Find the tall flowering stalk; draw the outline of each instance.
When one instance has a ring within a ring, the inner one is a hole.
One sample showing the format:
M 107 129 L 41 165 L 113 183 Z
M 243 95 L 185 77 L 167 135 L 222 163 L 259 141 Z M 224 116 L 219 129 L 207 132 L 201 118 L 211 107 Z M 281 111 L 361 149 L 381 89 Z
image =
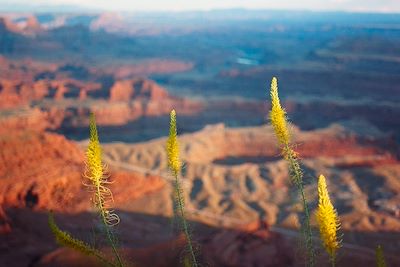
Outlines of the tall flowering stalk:
M 271 99 L 271 110 L 269 113 L 269 120 L 273 127 L 278 142 L 281 147 L 283 156 L 289 165 L 289 173 L 293 182 L 296 186 L 301 197 L 305 216 L 303 224 L 305 241 L 308 255 L 307 260 L 309 266 L 313 267 L 315 264 L 315 254 L 310 223 L 310 214 L 308 204 L 304 193 L 303 174 L 298 158 L 297 154 L 293 149 L 290 142 L 290 133 L 288 127 L 288 123 L 285 110 L 281 107 L 278 91 L 278 85 L 277 78 L 273 76 L 271 83 L 270 95 Z
M 48 222 L 50 228 L 54 235 L 58 244 L 68 247 L 87 255 L 95 256 L 105 264 L 109 266 L 120 267 L 124 266 L 121 258 L 116 248 L 116 239 L 112 231 L 111 227 L 119 223 L 119 218 L 113 211 L 108 209 L 107 203 L 112 200 L 112 191 L 107 187 L 110 183 L 106 174 L 106 167 L 102 162 L 102 153 L 97 131 L 95 117 L 92 113 L 90 116 L 90 135 L 89 144 L 86 153 L 86 169 L 84 175 L 89 181 L 88 186 L 94 194 L 93 201 L 95 206 L 98 210 L 101 220 L 104 226 L 107 239 L 111 246 L 116 259 L 114 263 L 110 261 L 99 251 L 85 242 L 74 238 L 68 233 L 59 229 L 55 222 L 53 214 L 50 212 Z
M 192 266 L 197 267 L 198 265 L 195 254 L 194 249 L 191 238 L 190 232 L 189 225 L 186 219 L 185 212 L 185 204 L 183 192 L 181 184 L 179 179 L 179 175 L 181 168 L 181 162 L 179 158 L 179 146 L 177 138 L 177 132 L 176 113 L 174 109 L 170 113 L 170 123 L 169 136 L 167 142 L 166 147 L 168 158 L 168 165 L 171 171 L 175 178 L 174 188 L 175 198 L 175 207 L 174 211 L 179 220 L 180 226 L 187 240 L 187 244 L 189 253 L 191 259 L 184 258 L 184 263 L 186 267 L 190 262 Z
M 319 200 L 318 207 L 316 212 L 316 216 L 320 231 L 320 235 L 324 245 L 325 249 L 329 255 L 331 260 L 332 266 L 335 266 L 336 257 L 336 253 L 340 246 L 340 241 L 337 236 L 337 232 L 340 228 L 340 224 L 337 212 L 331 202 L 328 191 L 325 177 L 322 175 L 320 175 L 318 181 L 318 190 Z
M 100 219 L 104 226 L 106 236 L 108 241 L 111 246 L 118 265 L 119 267 L 124 265 L 116 247 L 117 240 L 111 228 L 113 226 L 119 223 L 120 219 L 113 211 L 108 209 L 108 202 L 112 201 L 112 191 L 107 187 L 110 183 L 106 174 L 106 167 L 102 161 L 102 150 L 99 141 L 95 118 L 94 114 L 90 114 L 90 135 L 89 144 L 86 153 L 87 160 L 86 161 L 86 170 L 84 175 L 90 182 L 89 187 L 94 193 L 93 201 L 100 215 Z

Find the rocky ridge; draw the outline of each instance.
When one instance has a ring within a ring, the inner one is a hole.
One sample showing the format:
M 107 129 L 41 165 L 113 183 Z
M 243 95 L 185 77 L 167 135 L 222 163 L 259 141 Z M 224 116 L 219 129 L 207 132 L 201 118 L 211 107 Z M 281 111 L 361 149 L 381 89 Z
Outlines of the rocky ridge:
M 290 182 L 286 164 L 282 159 L 270 127 L 257 127 L 234 129 L 226 128 L 222 125 L 217 125 L 193 134 L 187 134 L 180 137 L 182 157 L 184 164 L 182 175 L 185 185 L 187 204 L 192 213 L 191 218 L 220 227 L 237 226 L 244 222 L 250 222 L 262 217 L 271 226 L 295 229 L 299 227 L 302 210 L 295 191 Z M 327 177 L 332 197 L 341 218 L 344 241 L 373 248 L 378 241 L 377 236 L 368 233 L 378 231 L 386 242 L 386 250 L 394 249 L 400 228 L 398 198 L 400 191 L 397 178 L 400 174 L 400 167 L 397 157 L 397 148 L 392 138 L 377 131 L 374 135 L 364 136 L 338 125 L 334 125 L 325 129 L 303 132 L 293 127 L 294 144 L 304 164 L 305 171 L 306 191 L 313 210 L 316 205 L 316 178 L 321 172 Z M 128 169 L 134 166 L 164 175 L 167 164 L 164 145 L 165 139 L 161 138 L 150 142 L 131 145 L 114 143 L 104 145 L 104 151 L 107 162 L 112 166 Z M 158 203 L 169 203 L 164 200 Z

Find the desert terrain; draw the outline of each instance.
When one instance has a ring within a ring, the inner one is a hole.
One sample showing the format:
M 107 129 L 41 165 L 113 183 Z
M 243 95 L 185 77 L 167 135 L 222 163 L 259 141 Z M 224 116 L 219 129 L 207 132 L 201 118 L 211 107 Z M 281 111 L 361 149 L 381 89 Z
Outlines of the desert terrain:
M 89 190 L 82 184 L 90 113 L 96 114 L 104 161 L 108 165 L 114 199 L 113 206 L 122 221 L 116 227 L 122 254 L 138 266 L 178 266 L 185 238 L 175 232 L 173 225 L 173 177 L 168 173 L 165 147 L 170 109 L 176 109 L 183 170 L 181 174 L 189 219 L 202 263 L 211 266 L 304 266 L 304 246 L 301 242 L 301 225 L 303 210 L 267 118 L 269 107 L 269 83 L 273 75 L 278 77 L 281 99 L 290 119 L 294 148 L 299 153 L 305 172 L 305 190 L 313 214 L 317 204 L 316 178 L 322 173 L 327 177 L 330 194 L 341 220 L 342 247 L 338 256 L 339 266 L 374 266 L 376 245 L 383 245 L 388 266 L 400 265 L 400 151 L 400 18 L 390 14 L 368 14 L 230 10 L 171 14 L 61 13 L 3 13 L 0 20 L 0 266 L 99 266 L 95 260 L 57 245 L 47 223 L 47 213 L 52 210 L 61 228 L 109 253 L 107 245 L 97 238 L 99 229 Z M 313 215 L 312 219 L 319 266 L 328 266 Z

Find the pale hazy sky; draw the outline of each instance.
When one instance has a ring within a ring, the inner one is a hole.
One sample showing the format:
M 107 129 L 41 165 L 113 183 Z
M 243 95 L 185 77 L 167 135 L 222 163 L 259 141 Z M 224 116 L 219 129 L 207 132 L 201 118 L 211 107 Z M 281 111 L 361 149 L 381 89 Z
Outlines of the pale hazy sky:
M 235 8 L 239 7 L 253 9 L 291 9 L 314 10 L 345 11 L 378 12 L 400 12 L 400 0 L 277 0 L 273 1 L 265 0 L 153 0 L 149 1 L 137 0 L 11 0 L 12 4 L 43 5 L 49 6 L 58 5 L 73 5 L 91 8 L 102 9 L 113 11 L 122 11 L 179 10 L 204 10 L 226 8 Z M 0 4 L 11 5 L 10 0 L 0 0 Z

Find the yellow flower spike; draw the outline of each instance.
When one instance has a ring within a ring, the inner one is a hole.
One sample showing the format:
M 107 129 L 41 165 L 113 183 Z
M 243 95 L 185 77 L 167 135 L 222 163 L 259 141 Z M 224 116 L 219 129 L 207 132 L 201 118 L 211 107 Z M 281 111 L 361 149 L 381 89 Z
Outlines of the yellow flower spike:
M 113 199 L 111 190 L 107 186 L 110 182 L 107 175 L 105 175 L 106 169 L 102 162 L 102 152 L 98 136 L 95 118 L 95 116 L 92 112 L 90 115 L 90 133 L 89 144 L 86 153 L 87 160 L 86 161 L 86 166 L 85 177 L 90 180 L 91 184 L 89 187 L 94 193 L 93 201 L 99 212 L 101 220 L 105 227 L 104 229 L 109 243 L 111 246 L 119 266 L 124 266 L 124 265 L 116 247 L 116 239 L 113 232 L 109 228 L 116 225 L 121 221 L 117 214 L 115 214 L 113 210 L 108 210 L 108 202 L 112 201 Z
M 92 112 L 90 115 L 90 134 L 89 145 L 86 152 L 87 160 L 87 172 L 88 170 L 87 177 L 96 185 L 100 185 L 103 178 L 103 167 L 101 158 L 102 156 L 101 145 L 100 147 L 95 118 L 95 116 Z
M 287 125 L 286 113 L 284 109 L 281 107 L 278 92 L 278 87 L 277 78 L 273 76 L 271 83 L 271 88 L 270 92 L 271 100 L 271 110 L 269 114 L 269 118 L 273 127 L 279 143 L 282 145 L 289 145 L 290 140 L 290 136 Z
M 89 179 L 92 185 L 88 185 L 95 194 L 94 198 L 94 202 L 96 206 L 100 212 L 102 218 L 105 224 L 112 226 L 119 223 L 119 218 L 114 212 L 107 209 L 108 202 L 113 200 L 112 193 L 110 189 L 106 186 L 110 183 L 106 174 L 105 176 L 106 169 L 102 162 L 102 152 L 99 140 L 98 135 L 94 113 L 90 113 L 90 135 L 89 144 L 86 153 L 87 160 L 86 161 L 86 168 L 85 177 Z
M 168 165 L 175 175 L 178 175 L 180 171 L 181 167 L 181 163 L 179 159 L 179 146 L 177 138 L 176 114 L 177 113 L 173 109 L 170 113 L 170 123 L 169 136 L 167 141 L 167 145 L 166 150 L 167 148 L 168 161 Z
M 340 226 L 340 224 L 337 213 L 335 209 L 330 200 L 325 177 L 322 175 L 320 175 L 318 181 L 318 189 L 319 201 L 317 210 L 316 215 L 317 221 L 319 225 L 321 238 L 323 242 L 324 246 L 326 250 L 330 256 L 333 264 L 334 265 L 336 255 L 336 251 L 340 248 L 340 242 L 337 236 L 337 232 Z

